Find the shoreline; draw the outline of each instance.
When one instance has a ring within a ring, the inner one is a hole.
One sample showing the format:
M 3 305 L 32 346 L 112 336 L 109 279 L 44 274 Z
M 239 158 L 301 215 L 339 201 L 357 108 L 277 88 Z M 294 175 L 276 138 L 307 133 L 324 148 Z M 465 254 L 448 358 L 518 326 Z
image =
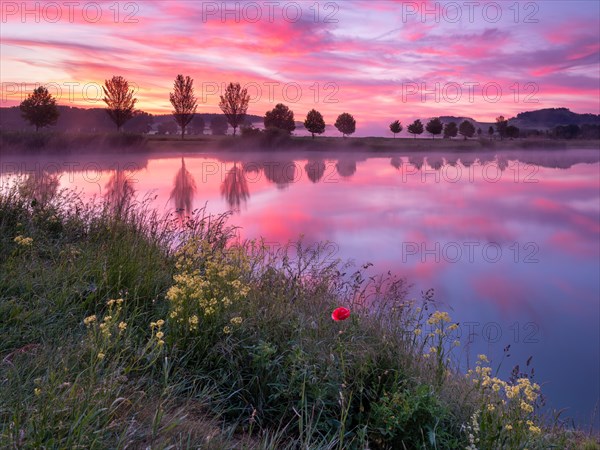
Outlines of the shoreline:
M 344 138 L 338 137 L 291 137 L 272 141 L 228 135 L 222 136 L 203 135 L 197 136 L 187 136 L 184 141 L 175 136 L 161 136 L 124 133 L 41 133 L 7 132 L 0 132 L 1 155 L 25 154 L 36 155 L 58 155 L 89 154 L 97 152 L 112 154 L 131 154 L 178 153 L 183 151 L 197 153 L 205 152 L 209 147 L 212 152 L 262 152 L 266 154 L 290 151 L 305 151 L 309 153 L 363 152 L 376 154 L 381 153 L 397 154 L 401 152 L 407 153 L 434 152 L 491 152 L 517 150 L 537 151 L 535 150 L 549 151 L 593 149 L 600 149 L 600 140 L 517 139 L 513 140 L 463 139 L 446 139 L 367 137 Z

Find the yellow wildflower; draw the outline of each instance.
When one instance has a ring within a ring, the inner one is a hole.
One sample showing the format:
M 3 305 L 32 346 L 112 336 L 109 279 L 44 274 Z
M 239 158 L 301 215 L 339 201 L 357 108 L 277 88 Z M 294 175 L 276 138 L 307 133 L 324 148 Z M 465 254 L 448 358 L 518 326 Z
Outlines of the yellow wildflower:
M 443 322 L 450 322 L 451 320 L 449 314 L 446 312 L 436 311 L 428 318 L 427 323 L 431 325 Z
M 97 316 L 96 315 L 92 315 L 87 317 L 84 319 L 84 324 L 87 326 L 91 325 L 92 323 L 96 322 L 97 318 Z
M 422 331 L 420 328 L 416 328 L 414 331 L 414 334 L 417 336 L 421 335 Z
M 34 394 L 37 396 L 41 395 L 41 389 L 36 387 L 34 390 Z
M 243 320 L 241 316 L 240 318 L 239 316 L 231 319 L 230 322 L 235 325 L 239 325 L 241 324 Z
M 227 326 L 226 325 L 223 329 L 223 332 L 226 334 L 230 334 L 232 332 L 231 327 Z
M 103 360 L 105 358 L 105 354 L 101 352 L 99 352 L 97 356 L 97 357 L 99 360 Z
M 159 328 L 163 326 L 165 322 L 165 321 L 161 319 L 156 322 L 156 326 L 160 327 Z
M 164 333 L 160 331 L 156 333 L 156 338 L 160 340 L 161 339 L 164 337 Z
M 533 411 L 533 406 L 532 406 L 524 401 L 521 401 L 520 406 L 522 410 L 528 413 L 529 413 Z
M 127 324 L 125 322 L 121 321 L 118 326 L 120 331 L 122 332 L 123 331 L 127 328 Z
M 33 240 L 33 239 L 29 237 L 19 236 L 21 235 L 14 237 L 14 242 L 21 246 L 28 247 L 32 246 Z

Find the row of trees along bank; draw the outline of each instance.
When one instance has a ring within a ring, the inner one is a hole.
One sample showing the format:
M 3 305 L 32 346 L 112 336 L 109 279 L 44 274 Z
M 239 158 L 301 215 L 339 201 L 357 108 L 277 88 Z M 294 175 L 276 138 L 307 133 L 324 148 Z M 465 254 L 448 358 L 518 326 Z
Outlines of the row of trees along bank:
M 127 80 L 121 76 L 113 76 L 110 80 L 106 80 L 103 89 L 107 113 L 119 132 L 123 125 L 135 116 L 137 99 Z M 169 99 L 173 108 L 172 113 L 175 122 L 181 131 L 181 136 L 184 140 L 186 129 L 195 117 L 198 104 L 193 85 L 194 80 L 188 76 L 177 75 Z M 45 87 L 39 86 L 21 103 L 20 107 L 23 118 L 36 127 L 36 131 L 44 127 L 55 124 L 60 116 L 55 100 Z M 247 90 L 242 88 L 239 83 L 230 83 L 220 98 L 219 106 L 227 122 L 232 127 L 234 137 L 239 127 L 244 125 L 250 100 Z M 476 133 L 475 125 L 465 119 L 459 126 L 454 122 L 443 124 L 440 118 L 434 117 L 424 126 L 419 118 L 407 127 L 407 131 L 415 137 L 426 131 L 434 138 L 443 133 L 444 138 L 452 138 L 460 134 L 465 139 L 473 137 Z M 264 128 L 278 128 L 291 134 L 296 128 L 293 111 L 281 103 L 264 115 Z M 303 125 L 314 137 L 325 132 L 326 125 L 323 116 L 318 110 L 312 109 L 307 115 Z M 497 132 L 502 140 L 505 137 L 514 138 L 519 136 L 519 128 L 509 125 L 505 117 L 501 116 L 496 119 L 496 130 L 491 125 L 488 130 L 489 138 Z M 338 116 L 334 126 L 345 137 L 356 132 L 356 121 L 350 113 L 343 113 Z M 397 120 L 390 124 L 389 128 L 394 137 L 404 129 L 401 122 Z M 480 127 L 476 132 L 480 138 L 483 132 Z M 218 128 L 215 123 L 214 131 Z

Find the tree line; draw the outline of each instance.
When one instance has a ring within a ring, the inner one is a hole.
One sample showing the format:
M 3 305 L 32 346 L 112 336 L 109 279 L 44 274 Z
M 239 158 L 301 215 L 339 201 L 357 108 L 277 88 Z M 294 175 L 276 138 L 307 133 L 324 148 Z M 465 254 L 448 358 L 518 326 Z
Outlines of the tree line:
M 188 127 L 193 130 L 204 129 L 204 120 L 196 114 L 198 103 L 194 93 L 193 78 L 179 74 L 175 79 L 172 91 L 169 95 L 174 122 L 171 126 L 162 123 L 159 127 L 159 133 L 176 133 L 175 124 L 180 128 L 182 140 Z M 103 85 L 103 100 L 106 104 L 106 112 L 118 130 L 138 113 L 135 108 L 137 100 L 134 96 L 134 90 L 123 76 L 114 76 Z M 244 126 L 250 99 L 246 89 L 242 89 L 240 83 L 229 83 L 220 99 L 219 106 L 225 119 L 212 121 L 211 126 L 213 134 L 225 134 L 228 126 L 232 126 L 234 137 L 239 127 Z M 59 114 L 56 101 L 44 86 L 39 86 L 19 105 L 23 118 L 36 127 L 36 131 L 43 127 L 56 124 Z M 409 125 L 406 130 L 415 138 L 427 131 L 433 139 L 443 133 L 444 138 L 450 139 L 460 134 L 465 140 L 477 135 L 481 138 L 483 133 L 480 127 L 477 131 L 471 121 L 465 120 L 459 125 L 455 122 L 443 124 L 438 116 L 429 120 L 425 126 L 419 118 Z M 264 129 L 275 128 L 291 134 L 296 128 L 293 111 L 285 105 L 280 103 L 264 115 Z M 510 125 L 502 115 L 496 119 L 496 127 L 490 126 L 487 133 L 490 138 L 497 132 L 501 139 L 519 137 L 520 131 L 517 127 Z M 303 126 L 314 136 L 325 132 L 325 120 L 319 111 L 313 109 L 308 112 Z M 334 125 L 344 138 L 356 132 L 356 121 L 352 115 L 344 112 L 337 117 Z M 399 119 L 388 125 L 394 137 L 404 129 Z
M 478 137 L 482 137 L 483 132 L 480 127 L 476 130 L 474 125 L 470 121 L 465 120 L 458 125 L 454 121 L 444 124 L 438 116 L 429 120 L 425 126 L 420 119 L 416 120 L 407 127 L 408 133 L 413 135 L 415 139 L 426 131 L 435 139 L 435 136 L 442 134 L 444 138 L 450 139 L 460 134 L 464 139 L 471 138 L 477 133 Z M 489 127 L 488 134 L 490 138 L 497 132 L 501 140 L 507 137 L 512 139 L 519 137 L 520 131 L 516 126 L 508 125 L 508 121 L 503 116 L 499 116 L 496 120 L 496 129 L 492 126 Z M 404 129 L 400 121 L 396 120 L 388 126 L 394 137 Z

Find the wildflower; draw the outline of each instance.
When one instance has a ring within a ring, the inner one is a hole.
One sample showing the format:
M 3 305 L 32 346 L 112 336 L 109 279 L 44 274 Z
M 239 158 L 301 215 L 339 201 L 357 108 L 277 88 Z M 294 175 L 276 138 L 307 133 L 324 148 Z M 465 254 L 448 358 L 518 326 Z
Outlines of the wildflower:
M 157 342 L 159 346 L 165 345 L 163 344 L 165 343 L 164 340 L 160 339 L 161 340 L 157 340 L 159 341 Z
M 334 321 L 342 321 L 347 319 L 350 315 L 350 310 L 341 306 L 333 311 L 332 316 L 331 316 Z
M 160 340 L 161 339 L 164 337 L 164 333 L 160 331 L 156 333 L 156 338 Z
M 484 354 L 479 354 L 478 357 L 479 361 L 489 363 L 489 361 L 486 355 Z
M 156 326 L 160 327 L 159 328 L 163 326 L 165 322 L 165 321 L 161 319 L 156 322 Z
M 111 333 L 106 323 L 100 323 L 99 327 L 104 336 L 108 336 L 107 337 L 111 335 Z
M 121 321 L 118 326 L 118 327 L 121 332 L 125 330 L 127 328 L 127 324 L 125 322 Z
M 457 329 L 458 328 L 458 324 L 455 323 L 455 324 L 450 325 L 448 328 L 449 331 L 453 331 Z
M 103 352 L 99 352 L 97 356 L 97 357 L 99 360 L 103 360 L 105 358 L 105 354 Z
M 505 428 L 507 431 L 511 431 L 513 428 L 511 424 L 507 424 L 505 427 Z
M 542 429 L 534 425 L 530 425 L 529 428 L 530 432 L 532 432 L 534 434 L 540 434 Z
M 97 318 L 97 316 L 96 315 L 92 315 L 87 317 L 84 319 L 84 324 L 87 326 L 91 325 L 92 323 L 96 322 Z
M 37 396 L 41 395 L 41 389 L 36 387 L 34 390 L 34 394 Z
M 223 332 L 226 334 L 230 334 L 232 330 L 231 331 L 231 327 L 227 326 L 226 325 L 223 329 Z
M 150 324 L 150 328 L 152 329 L 156 327 L 157 325 L 157 323 L 155 322 L 151 322 Z
M 106 304 L 107 304 L 107 306 L 111 307 L 114 303 L 115 305 L 116 300 L 112 299 L 108 300 Z
M 239 316 L 231 319 L 230 322 L 235 325 L 239 325 L 241 324 L 243 320 L 241 316 L 240 318 Z
M 14 242 L 24 247 L 28 247 L 32 246 L 33 240 L 32 238 L 19 235 L 14 238 Z
M 532 406 L 524 401 L 521 401 L 520 406 L 522 410 L 528 413 L 529 413 L 533 411 L 533 406 Z
M 417 336 L 421 335 L 422 331 L 420 328 L 416 328 L 414 331 L 414 334 Z
M 495 410 L 495 406 L 492 404 L 488 404 L 487 407 L 488 411 L 493 411 Z
M 105 316 L 103 320 L 105 322 L 110 322 L 108 321 L 112 320 L 112 316 L 108 315 L 109 316 Z
M 450 322 L 451 320 L 449 315 L 447 312 L 435 311 L 429 318 L 427 321 L 428 324 L 432 325 L 443 322 Z

